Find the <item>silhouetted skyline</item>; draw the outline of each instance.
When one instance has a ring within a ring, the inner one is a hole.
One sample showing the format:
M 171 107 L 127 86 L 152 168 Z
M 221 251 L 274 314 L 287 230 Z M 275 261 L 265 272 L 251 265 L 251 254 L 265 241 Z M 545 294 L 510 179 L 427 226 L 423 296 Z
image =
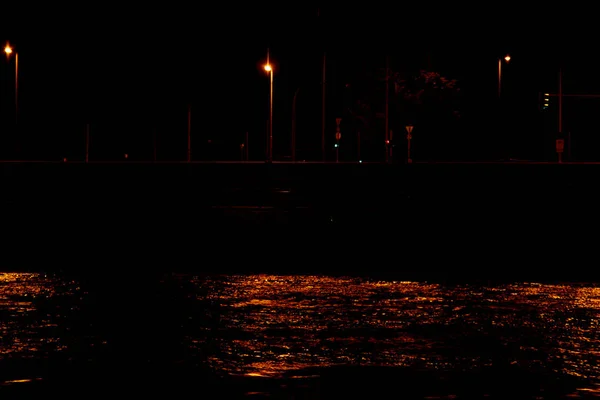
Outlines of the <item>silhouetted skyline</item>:
M 237 157 L 234 143 L 242 142 L 246 131 L 254 138 L 254 149 L 263 147 L 259 137 L 265 133 L 268 114 L 268 77 L 259 67 L 265 60 L 268 47 L 276 66 L 274 89 L 274 146 L 277 154 L 284 154 L 288 147 L 293 94 L 300 88 L 298 100 L 298 135 L 313 137 L 318 145 L 320 134 L 320 88 L 323 50 L 327 50 L 327 128 L 333 130 L 345 85 L 364 78 L 361 74 L 384 67 L 386 54 L 390 55 L 393 69 L 429 69 L 460 82 L 466 115 L 486 122 L 494 105 L 497 81 L 497 59 L 508 53 L 513 58 L 503 73 L 505 90 L 515 105 L 513 116 L 529 133 L 539 126 L 535 112 L 539 92 L 556 89 L 559 60 L 564 66 L 564 85 L 571 91 L 594 91 L 594 82 L 583 78 L 583 67 L 595 72 L 594 55 L 579 51 L 579 47 L 555 40 L 560 37 L 552 32 L 538 33 L 534 24 L 528 33 L 513 19 L 502 29 L 496 27 L 495 20 L 473 22 L 458 10 L 438 10 L 430 15 L 421 12 L 393 13 L 387 8 L 329 7 L 267 4 L 237 6 L 225 13 L 227 6 L 210 6 L 202 16 L 188 8 L 109 11 L 100 9 L 94 17 L 68 19 L 66 13 L 41 24 L 48 35 L 33 35 L 22 27 L 0 40 L 8 40 L 19 54 L 19 99 L 22 124 L 30 123 L 29 133 L 22 146 L 37 147 L 36 153 L 77 141 L 88 121 L 102 136 L 94 142 L 104 141 L 118 154 L 143 142 L 150 146 L 148 131 L 157 128 L 164 148 L 179 148 L 184 155 L 187 104 L 193 105 L 193 133 L 204 140 L 232 140 L 226 157 Z M 5 127 L 11 111 L 12 87 L 11 65 L 2 58 L 1 112 Z M 181 157 L 177 151 L 167 157 Z

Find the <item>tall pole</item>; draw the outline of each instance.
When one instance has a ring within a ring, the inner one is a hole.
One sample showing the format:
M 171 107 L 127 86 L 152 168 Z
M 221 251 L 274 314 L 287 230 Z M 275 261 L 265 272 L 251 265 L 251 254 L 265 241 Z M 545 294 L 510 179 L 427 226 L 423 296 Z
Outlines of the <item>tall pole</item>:
M 360 163 L 361 160 L 361 146 L 360 131 L 357 131 L 357 158 Z
M 269 75 L 270 84 L 269 89 L 269 114 L 267 132 L 267 146 L 266 150 L 267 154 L 267 162 L 272 162 L 273 158 L 273 147 L 272 143 L 273 137 L 273 67 L 270 63 L 270 50 L 271 49 L 267 48 L 267 62 L 265 68 Z
M 295 161 L 296 139 L 296 106 L 297 96 L 299 92 L 300 88 L 298 88 L 295 93 L 293 97 L 292 108 L 292 119 L 291 142 L 291 155 L 292 161 Z
M 323 55 L 322 76 L 322 109 L 321 132 L 321 137 L 322 157 L 322 161 L 325 161 L 326 157 L 325 152 L 325 128 L 326 106 L 326 54 L 324 51 Z
M 562 107 L 563 103 L 562 76 L 562 68 L 563 67 L 559 68 L 559 98 L 558 127 L 558 133 L 562 135 L 563 119 L 563 112 Z
M 502 60 L 501 58 L 498 58 L 498 97 L 501 97 L 501 82 Z
M 153 162 L 156 162 L 157 160 L 157 135 L 156 128 L 154 128 L 152 134 L 153 132 Z
M 562 67 L 560 67 L 559 70 L 559 96 L 558 129 L 558 138 L 562 140 L 563 140 L 562 129 L 563 122 L 562 117 L 563 117 L 562 112 L 562 102 L 563 98 L 562 85 Z M 562 151 L 558 153 L 558 162 L 562 164 Z
M 18 52 L 16 52 L 15 55 L 15 123 L 18 123 L 18 111 L 19 107 L 18 98 L 18 75 L 19 77 L 18 70 L 18 64 L 19 66 L 18 59 Z
M 187 122 L 187 162 L 190 163 L 191 161 L 191 105 L 188 105 Z
M 498 58 L 498 71 L 497 81 L 498 109 L 497 113 L 498 115 L 498 129 L 500 129 L 500 135 L 502 135 L 502 141 L 505 147 L 503 152 L 505 157 L 507 161 L 510 161 L 509 140 L 504 132 L 504 126 L 503 117 L 504 105 L 501 94 L 502 90 L 502 58 Z
M 269 73 L 270 75 L 270 102 L 269 109 L 270 107 L 269 114 L 269 161 L 272 162 L 273 160 L 273 69 L 272 66 Z
M 249 136 L 248 132 L 246 132 L 245 137 L 245 143 L 246 157 L 246 161 L 249 161 L 249 153 L 248 142 Z
M 389 143 L 390 139 L 389 134 L 389 56 L 390 55 L 386 56 L 385 79 L 385 152 L 386 150 L 385 157 L 385 161 L 388 162 L 389 160 Z
M 85 162 L 88 163 L 89 161 L 89 149 L 90 129 L 89 122 L 86 126 L 86 131 L 85 150 Z

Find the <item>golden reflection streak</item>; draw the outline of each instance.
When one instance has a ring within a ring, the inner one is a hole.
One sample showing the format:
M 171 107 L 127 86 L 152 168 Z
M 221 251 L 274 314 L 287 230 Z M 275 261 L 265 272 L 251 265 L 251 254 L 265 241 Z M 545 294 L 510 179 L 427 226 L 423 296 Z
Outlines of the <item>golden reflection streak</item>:
M 580 287 L 531 283 L 474 289 L 468 285 L 446 288 L 436 284 L 396 281 L 363 280 L 359 278 L 314 276 L 239 275 L 215 280 L 206 298 L 219 306 L 219 329 L 239 331 L 241 337 L 220 340 L 218 350 L 233 357 L 212 358 L 214 368 L 233 373 L 275 374 L 311 366 L 326 366 L 347 364 L 420 366 L 435 369 L 471 369 L 493 365 L 490 356 L 446 355 L 449 344 L 444 330 L 459 326 L 462 331 L 485 332 L 490 329 L 514 329 L 533 338 L 538 335 L 545 340 L 541 343 L 522 343 L 519 348 L 535 359 L 508 359 L 513 364 L 543 365 L 554 360 L 561 361 L 565 372 L 574 376 L 600 377 L 600 372 L 593 362 L 600 349 L 595 332 L 599 326 L 600 289 L 595 287 Z M 518 337 L 498 337 L 507 343 L 518 343 L 524 338 Z M 587 314 L 576 314 L 579 309 Z
M 39 314 L 36 303 L 64 294 L 69 295 L 80 289 L 74 282 L 63 281 L 57 278 L 51 277 L 44 274 L 30 273 L 5 272 L 0 274 L 0 313 L 4 314 L 0 322 L 0 337 L 6 338 L 0 344 L 0 360 L 7 356 L 25 358 L 39 357 L 36 353 L 45 352 L 64 351 L 67 347 L 61 343 L 61 339 L 52 335 L 52 329 L 58 325 L 50 320 L 50 316 L 45 314 Z M 75 310 L 78 306 L 71 303 L 71 310 Z

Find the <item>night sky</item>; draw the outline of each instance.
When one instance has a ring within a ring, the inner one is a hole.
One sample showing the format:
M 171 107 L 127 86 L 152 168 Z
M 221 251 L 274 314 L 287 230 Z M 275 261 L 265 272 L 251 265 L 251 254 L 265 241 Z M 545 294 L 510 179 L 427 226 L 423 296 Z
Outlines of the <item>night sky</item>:
M 385 53 L 391 56 L 392 68 L 417 70 L 424 67 L 458 80 L 463 92 L 463 110 L 479 141 L 470 143 L 477 148 L 485 134 L 496 95 L 497 59 L 509 52 L 513 60 L 503 71 L 504 91 L 513 104 L 512 124 L 520 129 L 513 133 L 524 156 L 538 157 L 538 139 L 532 132 L 539 129 L 538 93 L 557 90 L 559 64 L 563 63 L 565 92 L 595 93 L 600 88 L 595 54 L 584 40 L 573 41 L 575 33 L 546 29 L 544 13 L 535 16 L 453 8 L 445 9 L 432 4 L 430 9 L 352 6 L 330 7 L 278 3 L 257 5 L 224 3 L 200 8 L 189 5 L 134 9 L 37 9 L 41 22 L 18 18 L 0 28 L 2 42 L 9 40 L 19 54 L 19 84 L 21 133 L 21 148 L 27 148 L 31 158 L 79 157 L 85 124 L 91 122 L 97 154 L 110 159 L 128 151 L 142 159 L 151 154 L 152 132 L 156 131 L 163 159 L 185 159 L 186 107 L 191 104 L 195 155 L 203 154 L 199 144 L 218 143 L 221 149 L 215 157 L 236 159 L 246 131 L 254 144 L 252 158 L 262 158 L 268 113 L 268 76 L 260 69 L 269 47 L 276 68 L 274 90 L 274 144 L 276 157 L 289 154 L 292 97 L 298 88 L 298 125 L 299 147 L 320 148 L 320 86 L 323 49 L 328 51 L 327 129 L 332 131 L 346 86 L 364 78 L 364 73 L 385 66 Z M 0 110 L 3 132 L 12 130 L 14 63 L 0 62 L 2 81 Z M 583 135 L 600 100 L 577 101 L 578 123 L 565 117 L 565 127 Z M 492 138 L 484 147 L 494 146 Z

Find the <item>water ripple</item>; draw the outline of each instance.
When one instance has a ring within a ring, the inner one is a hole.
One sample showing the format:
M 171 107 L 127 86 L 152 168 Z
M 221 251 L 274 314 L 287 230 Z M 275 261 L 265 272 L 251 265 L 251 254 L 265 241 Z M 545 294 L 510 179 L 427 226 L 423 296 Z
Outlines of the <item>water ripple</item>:
M 447 286 L 429 283 L 311 275 L 244 275 L 208 276 L 170 275 L 159 282 L 110 276 L 95 283 L 93 294 L 78 281 L 53 275 L 0 272 L 0 385 L 32 381 L 65 362 L 115 363 L 129 353 L 128 362 L 147 363 L 154 356 L 161 363 L 189 363 L 202 366 L 223 376 L 290 378 L 298 379 L 319 376 L 324 369 L 363 367 L 383 368 L 398 367 L 444 376 L 492 371 L 493 377 L 517 369 L 538 376 L 563 376 L 581 384 L 572 396 L 597 395 L 600 384 L 600 288 L 594 285 L 521 283 L 491 286 L 471 285 Z M 122 372 L 132 368 L 124 363 Z
M 301 368 L 345 365 L 401 366 L 439 370 L 471 370 L 496 365 L 518 365 L 532 370 L 548 368 L 574 376 L 598 381 L 600 371 L 597 365 L 600 342 L 597 328 L 600 305 L 600 288 L 572 285 L 546 285 L 531 283 L 486 287 L 459 286 L 447 287 L 436 284 L 315 276 L 240 275 L 214 278 L 197 278 L 194 283 L 203 290 L 197 300 L 208 302 L 215 324 L 207 331 L 212 353 L 206 356 L 213 368 L 230 373 L 263 376 L 276 376 Z

